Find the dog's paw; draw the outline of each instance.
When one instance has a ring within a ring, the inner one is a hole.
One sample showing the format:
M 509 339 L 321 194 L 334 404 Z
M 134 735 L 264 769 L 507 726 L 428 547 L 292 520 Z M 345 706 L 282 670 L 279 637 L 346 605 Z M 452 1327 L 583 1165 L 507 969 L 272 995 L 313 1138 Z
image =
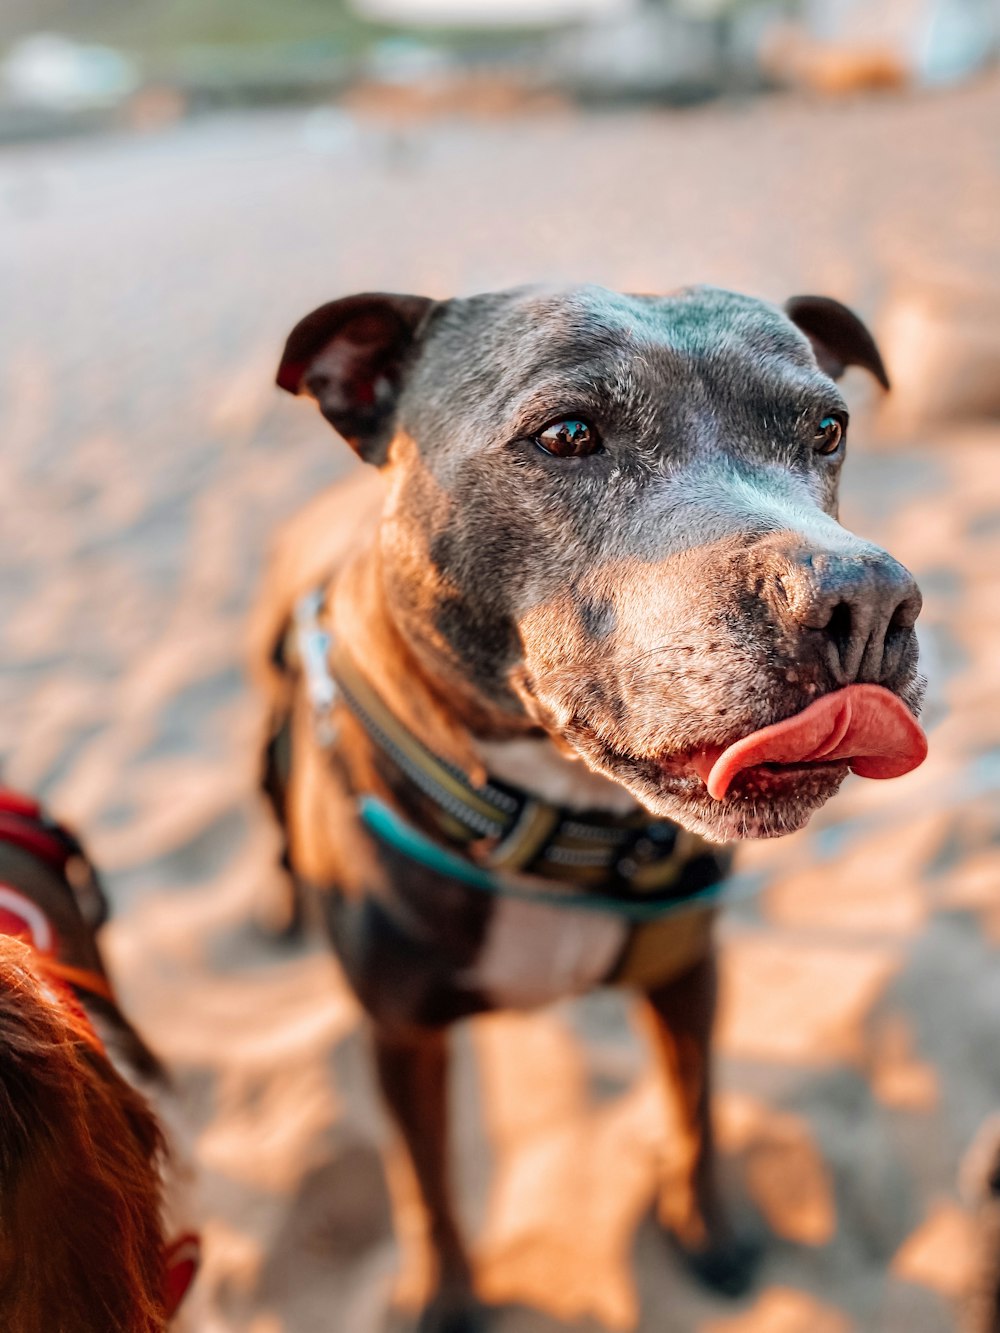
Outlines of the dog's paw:
M 760 1239 L 746 1235 L 729 1234 L 696 1248 L 686 1244 L 669 1228 L 666 1234 L 674 1251 L 691 1274 L 702 1286 L 715 1293 L 730 1299 L 736 1299 L 746 1294 L 753 1287 L 763 1256 L 763 1244 Z
M 961 1328 L 968 1333 L 1000 1333 L 1000 1114 L 993 1114 L 980 1128 L 962 1163 L 959 1178 L 961 1194 L 975 1216 L 972 1274 L 963 1299 Z
M 959 1188 L 965 1202 L 972 1208 L 991 1206 L 1000 1199 L 1000 1113 L 993 1113 L 980 1127 L 961 1164 L 959 1174 Z
M 453 1298 L 441 1298 L 435 1300 L 425 1308 L 416 1329 L 416 1333 L 486 1333 L 487 1321 L 486 1310 L 471 1297 L 458 1301 Z

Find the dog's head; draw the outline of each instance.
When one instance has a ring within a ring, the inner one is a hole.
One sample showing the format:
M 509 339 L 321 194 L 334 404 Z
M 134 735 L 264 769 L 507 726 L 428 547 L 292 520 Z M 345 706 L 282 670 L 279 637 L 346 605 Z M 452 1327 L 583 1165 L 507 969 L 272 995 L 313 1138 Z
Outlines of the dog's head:
M 651 811 L 713 837 L 772 836 L 797 828 L 838 788 L 849 766 L 834 760 L 736 766 L 715 800 L 705 783 L 709 767 L 727 747 L 857 682 L 886 687 L 915 714 L 920 703 L 913 627 L 921 600 L 912 578 L 889 554 L 845 530 L 837 520 L 838 485 L 847 437 L 847 410 L 835 380 L 847 365 L 861 365 L 887 387 L 886 371 L 870 334 L 849 310 L 828 298 L 796 297 L 784 307 L 707 287 L 663 297 L 637 297 L 586 287 L 567 291 L 521 290 L 443 302 L 375 294 L 335 301 L 302 320 L 288 340 L 277 382 L 292 393 L 307 392 L 362 457 L 385 468 L 391 488 L 380 537 L 383 580 L 399 629 L 440 679 L 473 684 L 486 708 L 503 710 L 505 724 L 537 725 L 627 788 Z

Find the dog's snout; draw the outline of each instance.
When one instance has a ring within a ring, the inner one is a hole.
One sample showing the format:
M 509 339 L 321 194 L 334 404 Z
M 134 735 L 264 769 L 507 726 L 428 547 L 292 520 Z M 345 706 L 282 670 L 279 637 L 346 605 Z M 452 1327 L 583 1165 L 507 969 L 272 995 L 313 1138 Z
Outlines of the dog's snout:
M 865 548 L 851 555 L 805 552 L 786 558 L 785 568 L 775 574 L 775 608 L 784 620 L 790 620 L 840 683 L 863 681 L 880 683 L 893 679 L 912 640 L 912 632 L 923 601 L 912 575 L 898 562 L 877 548 Z

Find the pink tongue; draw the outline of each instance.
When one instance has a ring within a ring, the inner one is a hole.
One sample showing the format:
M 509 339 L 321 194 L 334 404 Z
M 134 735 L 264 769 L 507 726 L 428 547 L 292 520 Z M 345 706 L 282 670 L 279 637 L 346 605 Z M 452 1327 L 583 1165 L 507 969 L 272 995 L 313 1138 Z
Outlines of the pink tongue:
M 692 755 L 690 761 L 715 800 L 722 800 L 733 780 L 744 770 L 768 763 L 797 765 L 815 762 L 846 761 L 854 772 L 862 777 L 886 779 L 900 776 L 920 766 L 927 754 L 926 737 L 901 699 L 883 687 L 859 683 L 823 696 L 798 714 L 746 736 L 722 751 L 713 747 Z

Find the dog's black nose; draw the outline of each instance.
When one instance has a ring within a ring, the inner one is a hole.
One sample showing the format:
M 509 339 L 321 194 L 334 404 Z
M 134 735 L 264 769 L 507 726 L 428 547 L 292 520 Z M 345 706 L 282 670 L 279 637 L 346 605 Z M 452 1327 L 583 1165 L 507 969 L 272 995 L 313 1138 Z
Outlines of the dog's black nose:
M 869 547 L 850 554 L 801 551 L 791 557 L 785 570 L 776 574 L 777 602 L 784 602 L 784 616 L 793 622 L 813 648 L 813 654 L 826 662 L 835 680 L 845 684 L 860 681 L 882 683 L 893 679 L 912 641 L 913 628 L 922 606 L 921 594 L 912 576 L 901 564 L 877 548 Z

